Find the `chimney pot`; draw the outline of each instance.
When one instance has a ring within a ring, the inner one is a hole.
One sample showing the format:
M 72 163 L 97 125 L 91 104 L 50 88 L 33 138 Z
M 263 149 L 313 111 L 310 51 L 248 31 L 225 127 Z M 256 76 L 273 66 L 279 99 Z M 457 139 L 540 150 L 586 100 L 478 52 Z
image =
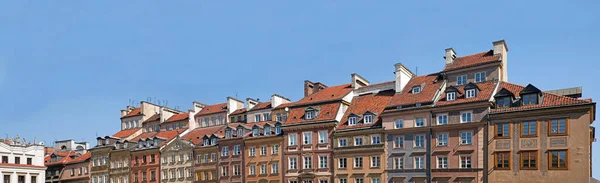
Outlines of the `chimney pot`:
M 445 56 L 444 56 L 446 64 L 452 64 L 456 57 L 456 53 L 454 49 L 452 48 L 449 48 L 445 49 Z
M 398 93 L 402 91 L 404 87 L 413 76 L 414 78 L 414 74 L 402 64 L 400 63 L 398 63 L 394 65 L 395 67 L 395 91 Z

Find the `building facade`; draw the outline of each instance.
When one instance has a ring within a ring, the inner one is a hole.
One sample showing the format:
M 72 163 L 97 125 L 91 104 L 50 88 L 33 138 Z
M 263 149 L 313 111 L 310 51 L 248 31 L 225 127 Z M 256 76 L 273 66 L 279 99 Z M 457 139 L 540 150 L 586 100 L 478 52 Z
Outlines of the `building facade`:
M 194 158 L 193 153 L 194 145 L 189 141 L 182 140 L 178 135 L 173 140 L 169 141 L 166 145 L 160 148 L 161 164 L 160 163 L 161 178 L 161 182 L 168 182 L 189 183 L 194 182 L 193 177 L 194 173 L 193 166 Z M 173 176 L 173 172 L 175 172 L 175 176 Z
M 44 143 L 35 144 L 38 143 L 34 140 L 33 144 L 28 142 L 24 139 L 17 138 L 15 139 L 10 138 L 8 139 L 0 139 L 0 155 L 1 159 L 0 166 L 0 182 L 7 182 L 26 183 L 24 182 L 40 183 L 44 182 L 46 168 L 44 165 Z
M 61 174 L 60 178 L 60 182 L 67 183 L 87 183 L 91 182 L 90 179 L 90 169 L 91 163 L 90 165 L 91 152 L 86 152 L 86 153 L 66 163 L 65 166 L 64 170 Z
M 223 131 L 225 127 L 223 126 L 212 126 L 208 127 L 203 127 L 197 128 L 184 135 L 182 138 L 183 140 L 190 141 L 194 144 L 194 154 L 195 158 L 194 167 L 194 182 L 211 182 L 215 183 L 218 182 L 218 175 L 217 171 L 219 148 L 218 150 L 217 139 L 222 136 Z
M 218 140 L 219 155 L 219 159 L 218 170 L 219 181 L 223 183 L 228 182 L 239 182 L 237 183 L 246 182 L 243 180 L 247 177 L 242 176 L 242 171 L 244 171 L 244 154 L 245 145 L 243 140 L 245 135 L 250 132 L 250 128 L 249 128 L 243 123 L 230 123 L 225 127 L 224 132 L 224 136 Z
M 248 126 L 253 130 L 245 137 L 244 144 L 246 151 L 242 155 L 244 158 L 244 164 L 241 166 L 246 167 L 246 178 L 245 182 L 252 183 L 278 183 L 282 182 L 282 154 L 281 150 L 283 146 L 283 139 L 280 122 L 257 122 L 248 124 Z

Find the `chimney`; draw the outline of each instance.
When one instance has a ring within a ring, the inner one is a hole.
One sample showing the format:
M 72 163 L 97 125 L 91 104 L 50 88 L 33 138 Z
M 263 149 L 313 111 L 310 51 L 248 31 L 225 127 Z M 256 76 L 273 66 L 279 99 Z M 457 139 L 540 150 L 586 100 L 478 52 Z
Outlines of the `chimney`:
M 448 48 L 446 49 L 445 50 L 445 54 L 444 58 L 445 58 L 446 65 L 451 64 L 452 64 L 456 57 L 456 53 L 453 48 Z
M 508 48 L 506 44 L 505 40 L 500 40 L 498 41 L 494 41 L 493 44 L 493 54 L 496 55 L 500 56 L 502 65 L 500 72 L 501 75 L 500 80 L 503 81 L 507 82 L 508 80 L 508 75 L 507 68 L 508 70 L 507 63 L 507 56 Z
M 271 104 L 272 108 L 274 108 L 280 105 L 285 103 L 289 103 L 291 101 L 287 98 L 277 94 L 273 94 L 271 97 Z
M 243 108 L 244 104 L 244 102 L 232 97 L 227 97 L 227 113 L 228 115 L 235 111 L 235 110 Z M 227 120 L 226 118 L 225 120 Z
M 356 89 L 367 86 L 369 85 L 369 81 L 368 81 L 356 73 L 352 73 L 351 76 L 351 85 L 353 89 Z
M 247 98 L 246 101 L 247 106 L 247 110 L 249 110 L 253 108 L 253 107 L 259 103 L 258 101 L 251 98 Z
M 206 107 L 206 105 L 195 101 L 193 103 L 193 112 L 196 113 L 200 112 L 202 109 Z
M 400 63 L 398 63 L 394 65 L 395 67 L 395 85 L 394 90 L 395 88 L 396 93 L 402 92 L 403 89 L 408 82 L 413 76 L 414 78 L 414 74 L 402 64 Z
M 304 97 L 306 97 L 311 94 L 313 93 L 314 89 L 314 83 L 310 82 L 312 81 L 306 80 L 304 82 Z
M 125 116 L 126 114 L 127 116 L 127 111 L 125 110 L 121 110 L 121 117 Z

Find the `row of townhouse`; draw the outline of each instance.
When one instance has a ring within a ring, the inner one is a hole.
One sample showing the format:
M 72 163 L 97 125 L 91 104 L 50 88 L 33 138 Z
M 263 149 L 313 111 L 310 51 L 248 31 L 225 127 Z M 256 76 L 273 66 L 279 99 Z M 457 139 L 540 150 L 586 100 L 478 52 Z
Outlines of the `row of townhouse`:
M 90 171 L 83 174 L 92 183 L 200 182 L 301 183 L 466 182 L 588 182 L 591 175 L 591 144 L 595 141 L 594 130 L 590 125 L 595 119 L 595 103 L 588 99 L 580 99 L 581 91 L 576 89 L 542 91 L 531 84 L 524 86 L 508 83 L 507 60 L 508 47 L 502 39 L 493 43 L 493 49 L 480 53 L 458 57 L 452 48 L 446 49 L 444 69 L 440 72 L 418 76 L 401 64 L 394 64 L 394 80 L 374 84 L 357 74 L 351 74 L 350 83 L 331 87 L 319 82 L 304 81 L 304 98 L 294 102 L 275 93 L 267 103 L 248 98 L 245 102 L 231 97 L 225 103 L 208 105 L 193 101 L 193 109 L 184 112 L 142 101 L 139 107 L 128 107 L 121 111 L 121 130 L 112 136 L 98 137 L 97 145 L 89 150 L 88 164 Z

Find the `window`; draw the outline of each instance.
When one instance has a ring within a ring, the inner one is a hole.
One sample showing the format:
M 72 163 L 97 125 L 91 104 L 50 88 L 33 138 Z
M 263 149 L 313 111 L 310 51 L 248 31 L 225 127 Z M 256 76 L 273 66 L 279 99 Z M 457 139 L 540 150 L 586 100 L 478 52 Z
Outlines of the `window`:
M 262 175 L 266 174 L 267 170 L 267 165 L 265 164 L 261 164 L 260 169 L 260 174 Z
M 550 131 L 551 129 L 550 135 L 566 135 L 568 126 L 567 121 L 566 119 L 553 119 L 555 120 L 551 120 L 551 124 Z
M 249 170 L 249 175 L 255 175 L 256 173 L 255 168 L 256 170 L 256 166 L 257 165 L 254 164 L 250 165 Z
M 346 178 L 340 178 L 339 181 L 339 183 L 348 183 Z
M 412 88 L 412 92 L 413 94 L 417 94 L 420 93 L 421 89 L 421 87 L 417 86 L 416 86 Z
M 228 147 L 223 147 L 221 152 L 221 156 L 224 157 L 228 156 Z
M 271 164 L 271 173 L 274 174 L 278 174 L 278 163 L 275 163 Z
M 460 132 L 460 135 L 461 145 L 471 145 L 472 143 L 472 132 Z
M 266 155 L 267 151 L 267 147 L 263 145 L 263 146 L 260 147 L 260 155 Z
M 395 137 L 394 140 L 394 148 L 404 148 L 404 137 L 402 136 L 397 136 L 399 137 Z
M 20 164 L 20 157 L 16 157 L 13 159 L 15 159 L 14 163 L 16 164 Z
M 501 97 L 496 99 L 496 106 L 497 108 L 508 107 L 510 106 L 510 97 Z
M 358 156 L 360 157 L 355 157 L 354 160 L 354 168 L 362 168 L 363 165 L 361 164 L 363 164 L 362 157 Z
M 240 168 L 241 170 L 240 165 L 233 165 L 233 175 L 235 176 L 239 176 L 240 174 Z
M 446 156 L 438 156 L 437 159 L 437 168 L 444 169 L 448 168 L 448 157 Z
M 461 115 L 461 123 L 467 123 L 472 122 L 472 113 L 470 112 L 462 112 Z
M 306 111 L 305 115 L 305 119 L 308 120 L 314 119 L 314 117 L 315 111 L 311 111 L 313 110 L 309 111 Z
M 326 144 L 328 141 L 328 136 L 327 131 L 320 131 L 319 130 L 318 135 L 319 144 Z
M 209 155 L 207 154 L 205 154 L 204 157 L 204 159 L 203 163 L 208 163 L 209 159 Z
M 522 151 L 520 153 L 521 169 L 537 169 L 537 151 Z
M 347 158 L 339 158 L 338 163 L 338 167 L 339 169 L 343 169 L 347 168 Z
M 267 113 L 263 114 L 263 117 L 264 121 L 270 121 L 271 120 L 270 117 L 270 113 Z
M 506 169 L 506 170 L 510 169 L 510 152 L 499 152 L 495 154 L 495 161 L 496 163 L 495 168 L 498 169 Z
M 154 163 L 156 160 L 155 161 L 155 157 L 156 159 L 155 154 L 151 154 L 150 159 L 151 157 L 150 162 Z
M 371 158 L 371 166 L 372 168 L 379 167 L 380 167 L 380 160 L 381 160 L 379 156 L 374 156 L 372 157 Z
M 279 147 L 278 149 L 279 145 L 278 144 L 274 144 L 273 146 L 272 144 L 272 154 L 278 154 L 278 151 Z
M 456 100 L 456 93 L 454 92 L 449 92 L 445 95 L 447 95 L 446 98 L 447 101 L 451 101 Z
M 486 72 L 477 72 L 479 73 L 475 73 L 475 80 L 476 84 L 478 82 L 482 82 L 486 81 Z
M 437 146 L 447 146 L 448 144 L 448 133 L 441 133 L 437 134 Z
M 328 166 L 328 156 L 319 156 L 319 168 L 327 168 Z
M 297 134 L 289 134 L 288 137 L 289 142 L 288 140 L 288 142 L 289 146 L 293 146 L 297 145 Z
M 249 156 L 255 156 L 255 147 L 250 147 L 249 150 Z
M 348 122 L 350 127 L 351 126 L 355 126 L 357 123 L 357 117 L 349 117 Z
M 8 163 L 8 156 L 2 156 L 2 163 Z
M 364 181 L 362 177 L 359 177 L 355 178 L 355 183 L 364 183 Z
M 271 135 L 271 127 L 270 126 L 266 126 L 264 129 L 264 135 L 266 136 Z
M 255 117 L 255 122 L 260 122 L 261 120 L 261 115 L 260 114 L 256 114 Z
M 537 136 L 537 122 L 535 121 L 529 121 L 527 122 L 522 122 L 521 125 L 521 136 L 528 137 L 533 137 Z
M 371 144 L 379 144 L 381 143 L 381 139 L 379 135 L 374 135 L 371 137 L 372 141 L 371 139 Z
M 446 125 L 448 122 L 448 118 L 447 114 L 439 114 L 437 117 L 437 125 Z
M 307 145 L 312 144 L 312 132 L 303 132 L 303 144 Z
M 71 168 L 71 170 L 70 175 L 73 176 L 75 175 L 75 172 L 74 168 Z
M 415 135 L 414 146 L 415 147 L 424 147 L 424 135 Z
M 297 169 L 297 158 L 295 157 L 290 157 L 289 160 L 289 169 L 293 170 Z
M 280 125 L 276 125 L 275 128 L 275 132 L 277 135 L 281 134 L 281 126 Z
M 371 178 L 371 183 L 381 183 L 381 182 L 380 178 Z
M 156 180 L 156 172 L 155 171 L 151 171 L 151 180 L 154 181 Z
M 394 169 L 404 169 L 404 158 L 402 157 L 398 157 L 394 158 Z
M 417 169 L 424 169 L 425 165 L 424 167 L 424 157 L 422 156 L 417 156 L 416 158 L 415 156 L 415 161 L 414 168 Z
M 425 126 L 425 118 L 416 118 L 415 121 L 415 127 L 420 127 Z
M 476 96 L 476 90 L 474 89 L 469 89 L 467 90 L 466 91 L 466 98 L 472 98 Z
M 537 94 L 527 94 L 522 96 L 523 98 L 523 105 L 531 105 L 538 104 L 538 98 Z
M 466 84 L 467 80 L 467 76 L 465 75 L 460 75 L 462 76 L 457 76 L 457 85 L 462 85 Z
M 365 119 L 363 120 L 365 120 L 365 124 L 369 124 L 373 123 L 373 115 L 367 114 L 369 115 L 365 115 Z
M 27 165 L 32 165 L 32 158 L 27 158 Z
M 346 147 L 347 145 L 347 140 L 344 138 L 340 139 L 339 140 L 338 146 L 341 147 Z
M 460 159 L 460 168 L 471 168 L 471 157 L 469 156 L 461 156 Z
M 312 169 L 312 157 L 310 156 L 307 156 L 303 157 L 303 169 Z
M 496 128 L 497 134 L 496 132 L 496 137 L 501 138 L 506 138 L 510 137 L 509 126 L 511 125 L 508 123 L 499 123 L 501 124 L 496 124 Z
M 363 138 L 361 137 L 355 137 L 355 141 L 354 145 L 357 146 L 359 146 L 363 144 Z
M 550 160 L 549 169 L 567 169 L 568 162 L 568 158 L 567 156 L 568 154 L 566 150 L 551 150 L 553 151 L 549 151 L 549 158 Z
M 240 145 L 235 145 L 234 147 L 234 151 L 233 155 L 239 155 L 241 150 L 240 149 Z
M 395 121 L 395 127 L 394 125 L 395 129 L 402 129 L 403 127 L 403 120 L 399 119 Z
M 328 180 L 322 179 L 323 180 L 319 180 L 319 183 L 328 183 Z
M 255 127 L 254 129 L 253 127 L 252 136 L 255 136 L 253 137 L 259 136 L 259 131 L 258 127 Z
M 211 162 L 216 162 L 216 153 L 212 153 L 211 156 Z

